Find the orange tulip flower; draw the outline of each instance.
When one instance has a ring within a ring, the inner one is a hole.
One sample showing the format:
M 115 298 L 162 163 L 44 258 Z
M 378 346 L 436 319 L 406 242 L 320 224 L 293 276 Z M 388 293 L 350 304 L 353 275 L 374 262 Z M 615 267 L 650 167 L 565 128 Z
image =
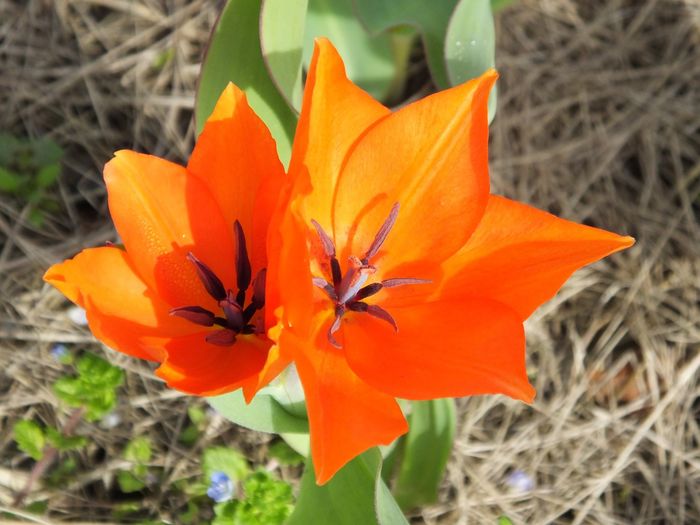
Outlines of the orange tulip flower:
M 86 249 L 72 259 L 50 267 L 44 279 L 86 310 L 89 325 L 95 336 L 109 346 L 126 354 L 162 363 L 156 372 L 172 387 L 194 394 L 212 395 L 246 387 L 249 398 L 255 390 L 271 344 L 265 335 L 264 309 L 267 228 L 284 181 L 284 170 L 277 157 L 275 143 L 263 122 L 252 111 L 243 92 L 231 84 L 223 92 L 199 139 L 186 168 L 159 158 L 130 151 L 118 151 L 104 169 L 110 212 L 126 250 L 113 246 Z
M 512 200 L 489 194 L 487 98 L 498 75 L 492 70 L 474 80 L 417 101 L 392 113 L 347 80 L 341 59 L 328 41 L 319 39 L 310 65 L 283 203 L 273 221 L 268 279 L 268 316 L 275 312 L 280 322 L 272 333 L 280 351 L 272 358 L 296 363 L 305 392 L 311 435 L 311 447 L 318 483 L 325 483 L 350 459 L 372 446 L 389 443 L 408 429 L 396 398 L 423 399 L 499 393 L 530 403 L 535 395 L 526 375 L 523 322 L 538 305 L 552 297 L 574 270 L 633 244 L 633 239 L 558 218 Z

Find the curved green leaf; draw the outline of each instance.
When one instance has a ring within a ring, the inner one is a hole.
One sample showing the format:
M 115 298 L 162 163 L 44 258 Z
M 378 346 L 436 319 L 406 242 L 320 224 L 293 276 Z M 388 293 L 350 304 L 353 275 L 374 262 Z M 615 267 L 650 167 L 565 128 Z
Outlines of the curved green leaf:
M 299 112 L 302 98 L 302 59 L 304 42 L 306 14 L 309 0 L 263 0 L 261 9 L 259 26 L 262 55 L 271 77 L 277 88 L 290 106 Z
M 391 28 L 404 25 L 414 26 L 422 35 L 428 63 L 435 83 L 442 89 L 450 87 L 444 56 L 444 38 L 451 14 L 458 0 L 442 0 L 435 2 L 427 2 L 423 0 L 384 1 L 370 0 L 353 0 L 356 11 L 359 18 L 372 34 L 378 34 Z
M 304 51 L 304 63 L 308 69 L 313 50 L 313 42 L 316 37 L 327 37 L 337 49 L 343 58 L 348 76 L 353 82 L 379 100 L 387 100 L 397 88 L 395 82 L 403 86 L 408 55 L 403 46 L 395 45 L 391 34 L 370 35 L 360 22 L 353 9 L 352 0 L 309 0 Z
M 403 457 L 400 464 L 398 477 L 394 489 L 396 499 L 402 508 L 408 509 L 436 501 L 439 488 L 453 444 L 456 420 L 456 413 L 453 399 L 437 399 L 435 400 L 414 402 L 412 411 L 409 417 L 410 429 L 403 446 Z
M 250 404 L 246 404 L 241 389 L 227 394 L 207 398 L 207 402 L 218 412 L 229 420 L 240 425 L 253 430 L 271 433 L 309 433 L 308 420 L 288 413 L 272 396 L 261 394 L 256 395 Z
M 295 509 L 288 521 L 287 525 L 404 525 L 408 523 L 381 478 L 382 459 L 379 451 L 375 447 L 354 459 L 341 469 L 329 482 L 322 486 L 316 485 L 312 461 L 308 459 L 301 483 L 299 496 Z
M 207 118 L 211 113 L 219 96 L 229 81 L 233 82 L 246 93 L 251 106 L 267 125 L 276 141 L 279 155 L 284 164 L 288 163 L 297 118 L 279 92 L 271 79 L 262 57 L 259 27 L 261 0 L 229 0 L 223 9 L 212 35 L 201 70 L 195 106 L 195 118 L 198 132 L 200 132 Z
M 449 82 L 453 85 L 457 85 L 479 76 L 488 69 L 495 66 L 495 32 L 490 0 L 460 0 L 453 12 L 448 25 L 445 37 L 445 46 L 444 50 Z M 495 117 L 497 95 L 495 87 L 489 97 L 489 122 Z

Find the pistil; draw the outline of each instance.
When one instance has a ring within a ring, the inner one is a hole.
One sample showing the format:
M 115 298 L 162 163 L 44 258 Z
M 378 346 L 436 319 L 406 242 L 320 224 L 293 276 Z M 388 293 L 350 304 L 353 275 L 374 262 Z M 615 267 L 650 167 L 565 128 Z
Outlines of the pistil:
M 337 348 L 342 348 L 333 335 L 340 329 L 343 316 L 349 311 L 368 314 L 388 323 L 398 332 L 397 323 L 388 311 L 378 305 L 366 303 L 364 299 L 371 297 L 384 288 L 391 288 L 404 285 L 427 284 L 429 280 L 413 278 L 393 278 L 366 284 L 369 279 L 378 271 L 369 261 L 378 253 L 398 218 L 399 203 L 394 203 L 387 218 L 379 229 L 370 246 L 362 257 L 351 256 L 348 261 L 348 268 L 343 275 L 334 242 L 317 221 L 311 221 L 319 237 L 330 266 L 331 282 L 322 277 L 312 277 L 313 284 L 322 289 L 334 304 L 334 319 L 328 330 L 327 336 L 330 343 Z

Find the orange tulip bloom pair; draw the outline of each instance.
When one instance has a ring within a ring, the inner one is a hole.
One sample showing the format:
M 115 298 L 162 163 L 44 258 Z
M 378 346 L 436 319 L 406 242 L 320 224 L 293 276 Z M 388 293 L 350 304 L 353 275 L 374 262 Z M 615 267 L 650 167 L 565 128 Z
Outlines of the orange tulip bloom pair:
M 44 278 L 85 310 L 93 335 L 115 350 L 160 363 L 156 373 L 173 388 L 199 395 L 213 395 L 242 388 L 247 400 L 292 362 L 296 364 L 305 393 L 317 481 L 324 484 L 349 460 L 370 447 L 389 443 L 408 429 L 396 398 L 423 399 L 499 393 L 531 403 L 535 393 L 526 376 L 523 321 L 542 303 L 552 297 L 574 270 L 633 244 L 633 239 L 564 220 L 489 192 L 487 98 L 497 76 L 494 71 L 391 112 L 348 80 L 341 60 L 330 42 L 318 39 L 308 75 L 289 171 L 285 174 L 268 130 L 248 105 L 244 94 L 232 84 L 225 89 L 199 138 L 187 167 L 131 151 L 119 151 L 104 169 L 111 215 L 124 245 L 86 249 L 72 259 L 51 267 Z

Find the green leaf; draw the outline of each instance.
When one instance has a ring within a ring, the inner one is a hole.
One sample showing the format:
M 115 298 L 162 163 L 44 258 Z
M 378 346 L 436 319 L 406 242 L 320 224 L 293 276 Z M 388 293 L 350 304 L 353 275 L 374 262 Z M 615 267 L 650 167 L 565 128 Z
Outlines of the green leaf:
M 123 381 L 124 375 L 122 370 L 112 365 L 105 360 L 91 353 L 85 353 L 77 362 L 76 368 L 82 382 L 86 384 L 103 389 L 110 389 L 115 388 L 121 385 Z
M 491 8 L 494 13 L 503 9 L 509 6 L 515 2 L 515 0 L 491 0 Z
M 201 70 L 195 108 L 197 129 L 200 133 L 206 120 L 211 113 L 221 93 L 230 81 L 246 92 L 250 105 L 266 124 L 277 143 L 278 154 L 285 165 L 288 163 L 291 152 L 291 145 L 297 118 L 275 86 L 263 61 L 259 33 L 259 24 L 261 0 L 229 0 L 223 9 L 216 27 L 212 35 Z
M 14 439 L 20 449 L 34 459 L 38 461 L 42 458 L 45 444 L 45 437 L 41 426 L 32 421 L 26 420 L 16 422 L 13 428 Z
M 450 399 L 438 399 L 434 400 L 414 402 L 409 419 L 410 430 L 406 437 L 398 477 L 393 491 L 401 508 L 408 509 L 436 501 L 439 488 L 453 444 L 456 419 L 454 401 Z
M 404 25 L 409 25 L 415 28 L 422 35 L 428 64 L 435 82 L 442 89 L 449 87 L 449 83 L 444 56 L 444 38 L 451 14 L 458 0 L 442 0 L 435 2 L 427 2 L 423 0 L 384 1 L 370 0 L 353 0 L 355 8 L 359 18 L 372 34 L 378 34 L 388 29 Z
M 0 165 L 7 166 L 13 162 L 17 151 L 21 146 L 21 143 L 15 136 L 5 133 L 0 133 Z
M 276 459 L 279 463 L 283 465 L 296 466 L 302 464 L 305 460 L 304 456 L 300 454 L 287 443 L 281 440 L 273 443 L 269 448 L 268 454 L 272 458 Z
M 405 72 L 408 56 L 397 56 L 397 62 L 394 61 L 392 38 L 389 33 L 370 35 L 360 22 L 353 9 L 352 0 L 309 0 L 309 9 L 307 18 L 304 48 L 304 61 L 308 70 L 313 50 L 314 38 L 322 36 L 329 38 L 343 58 L 348 76 L 351 80 L 379 100 L 385 100 L 392 91 L 395 76 Z M 398 59 L 403 59 L 402 65 Z
M 15 193 L 20 187 L 23 181 L 22 177 L 0 166 L 0 191 L 11 193 Z
M 495 65 L 495 33 L 493 17 L 489 0 L 460 0 L 453 12 L 447 28 L 445 39 L 445 57 L 449 82 L 453 85 L 460 84 L 478 76 Z M 497 95 L 495 87 L 490 94 L 489 103 L 489 122 L 495 117 Z
M 33 156 L 33 162 L 36 167 L 42 167 L 59 163 L 63 157 L 64 153 L 62 148 L 47 136 L 31 141 L 30 144 Z
M 237 500 L 230 500 L 214 505 L 215 518 L 210 525 L 238 525 L 235 520 L 236 509 L 239 503 Z
M 56 181 L 60 173 L 61 169 L 61 165 L 59 163 L 55 163 L 44 166 L 40 169 L 36 176 L 34 180 L 37 187 L 43 189 L 47 188 L 53 185 Z
M 85 353 L 77 362 L 78 377 L 63 377 L 56 381 L 53 387 L 57 397 L 70 406 L 77 407 L 85 407 L 86 411 L 85 418 L 90 421 L 98 420 L 113 409 L 116 403 L 116 389 L 123 381 L 123 372 L 118 368 L 111 365 L 106 361 L 90 353 Z
M 511 519 L 506 516 L 503 515 L 498 518 L 498 525 L 514 525 Z
M 339 471 L 329 482 L 322 486 L 316 484 L 312 462 L 308 459 L 302 479 L 298 500 L 295 509 L 287 523 L 291 525 L 305 525 L 313 523 L 315 525 L 399 525 L 408 523 L 381 478 L 382 461 L 380 452 L 376 448 L 368 451 L 352 460 Z
M 260 17 L 260 40 L 263 58 L 274 83 L 289 105 L 299 112 L 302 98 L 302 58 L 304 42 L 305 24 L 308 0 L 263 0 Z
M 204 452 L 203 456 L 202 469 L 207 482 L 213 473 L 218 471 L 223 472 L 235 481 L 244 479 L 251 472 L 248 463 L 243 455 L 237 451 L 230 448 L 222 447 L 209 447 Z
M 125 459 L 141 465 L 148 463 L 152 457 L 151 439 L 143 436 L 141 437 L 136 437 L 129 442 L 126 447 L 123 454 Z
M 120 489 L 124 493 L 131 493 L 140 491 L 145 488 L 145 483 L 132 474 L 131 472 L 122 470 L 117 473 L 117 481 L 119 485 Z
M 274 478 L 270 473 L 260 470 L 255 472 L 243 482 L 243 490 L 245 498 L 236 505 L 233 514 L 233 523 L 243 525 L 249 524 L 272 525 L 282 525 L 290 514 L 293 507 L 292 489 L 289 484 Z
M 292 415 L 281 406 L 273 397 L 262 394 L 256 395 L 250 404 L 246 404 L 241 389 L 228 394 L 207 398 L 207 402 L 220 414 L 231 421 L 245 427 L 253 430 L 271 433 L 308 433 L 309 428 L 307 419 Z
M 189 406 L 188 409 L 188 416 L 190 420 L 193 424 L 198 426 L 201 424 L 205 423 L 206 419 L 206 414 L 204 410 L 199 406 Z
M 57 429 L 53 427 L 46 427 L 46 438 L 52 446 L 61 451 L 73 450 L 83 448 L 87 443 L 87 439 L 83 436 L 65 436 Z

